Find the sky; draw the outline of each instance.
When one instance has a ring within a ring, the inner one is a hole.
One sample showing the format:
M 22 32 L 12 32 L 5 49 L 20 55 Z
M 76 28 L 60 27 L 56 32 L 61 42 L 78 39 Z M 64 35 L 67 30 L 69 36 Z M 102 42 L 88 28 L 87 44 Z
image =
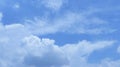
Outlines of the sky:
M 120 35 L 119 37 L 120 31 L 120 5 L 120 1 L 118 0 L 0 0 L 0 67 L 120 67 Z

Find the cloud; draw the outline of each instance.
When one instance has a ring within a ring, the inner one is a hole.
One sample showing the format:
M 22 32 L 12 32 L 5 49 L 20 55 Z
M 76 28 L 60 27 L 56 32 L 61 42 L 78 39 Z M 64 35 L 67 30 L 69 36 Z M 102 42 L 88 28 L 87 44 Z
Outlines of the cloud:
M 20 43 L 22 39 L 23 38 L 28 35 L 29 35 L 29 33 L 25 27 L 23 25 L 19 24 L 6 25 L 2 25 L 1 23 L 0 28 L 2 28 L 0 31 L 0 54 L 1 52 L 0 59 L 0 63 L 1 67 L 10 67 L 10 66 L 14 67 L 14 65 L 16 65 L 19 59 L 17 59 L 21 57 L 21 52 L 22 52 L 24 51 L 20 50 L 21 47 L 20 46 L 21 44 Z M 14 63 L 16 64 L 13 64 Z
M 1 22 L 3 15 L 0 11 L 0 22 Z
M 66 55 L 67 53 L 67 56 L 69 56 L 70 63 L 70 67 L 75 67 L 73 66 L 78 67 L 84 67 L 82 66 L 86 67 L 90 67 L 88 66 L 92 67 L 95 66 L 93 67 L 97 67 L 96 66 L 95 64 L 89 64 L 87 61 L 87 57 L 93 52 L 97 50 L 100 50 L 105 48 L 105 47 L 113 45 L 114 41 L 99 41 L 94 43 L 84 40 L 82 41 L 81 41 L 77 44 L 67 44 L 61 48 L 65 51 Z M 92 65 L 93 65 L 93 66 L 89 66 Z
M 41 35 L 48 34 L 53 34 L 59 32 L 71 33 L 84 34 L 100 34 L 105 33 L 103 34 L 108 33 L 110 33 L 115 31 L 115 30 L 108 27 L 107 28 L 107 24 L 109 24 L 108 22 L 97 17 L 90 17 L 83 13 L 79 13 L 67 12 L 67 13 L 62 15 L 62 16 L 55 18 L 52 20 L 48 20 L 48 18 L 46 19 L 41 19 L 36 17 L 34 20 L 29 20 L 28 18 L 25 22 L 25 26 L 29 29 L 35 34 Z
M 1 23 L 0 28 L 1 28 L 0 33 L 0 54 L 0 66 L 3 67 L 84 67 L 82 66 L 87 67 L 91 66 L 92 67 L 96 67 L 96 65 L 101 66 L 98 64 L 91 64 L 87 62 L 87 57 L 94 51 L 104 49 L 109 46 L 114 45 L 114 42 L 116 41 L 101 41 L 93 42 L 84 40 L 79 42 L 75 44 L 66 44 L 62 46 L 59 46 L 55 44 L 55 40 L 54 40 L 47 38 L 40 38 L 32 34 L 24 25 L 20 24 L 2 25 Z M 111 62 L 112 64 L 112 61 Z
M 120 59 L 119 59 L 115 61 L 110 58 L 104 59 L 98 63 L 89 63 L 87 58 L 88 58 L 89 55 L 95 51 L 99 50 L 106 49 L 106 47 L 111 47 L 109 46 L 114 45 L 115 41 L 95 41 L 95 42 L 84 40 L 77 42 L 79 43 L 70 44 L 66 44 L 62 46 L 56 45 L 54 40 L 47 38 L 41 38 L 36 35 L 39 35 L 52 34 L 61 32 L 66 33 L 86 34 L 97 34 L 114 32 L 114 30 L 107 27 L 108 21 L 103 20 L 98 17 L 94 17 L 88 14 L 86 14 L 86 12 L 83 13 L 67 12 L 65 14 L 61 14 L 61 16 L 57 17 L 52 20 L 44 19 L 36 18 L 33 20 L 26 20 L 25 25 L 21 24 L 2 25 L 4 24 L 0 23 L 0 67 L 119 67 L 120 65 Z M 47 8 L 56 11 L 61 9 L 64 3 L 63 0 L 45 0 L 41 3 Z M 19 4 L 15 4 L 14 7 L 15 8 L 19 8 L 20 6 Z M 2 13 L 0 13 L 0 22 L 2 19 Z M 120 52 L 120 46 L 118 49 L 118 52 Z M 1 2 L 0 0 L 0 4 L 1 6 Z
M 51 66 L 58 67 L 62 67 L 63 65 L 67 65 L 68 63 L 68 61 L 67 56 L 66 58 L 63 52 L 58 46 L 54 45 L 54 40 L 46 39 L 41 39 L 41 41 L 38 37 L 34 36 L 31 36 L 24 39 L 26 40 L 23 42 L 27 42 L 27 46 L 26 46 L 25 50 L 28 49 L 28 54 L 25 58 L 24 60 L 25 64 L 32 66 L 39 67 L 53 67 Z
M 64 0 L 43 0 L 42 3 L 45 7 L 55 11 L 60 10 L 61 7 L 63 6 Z
M 120 66 L 119 62 L 120 64 L 120 60 L 116 60 L 114 61 L 109 59 L 111 58 L 106 58 L 108 59 L 104 59 L 98 67 L 119 67 Z
M 64 54 L 62 50 L 56 45 L 54 45 L 54 40 L 46 39 L 41 39 L 36 36 L 33 35 L 29 33 L 29 31 L 23 26 L 25 25 L 17 24 L 13 24 L 11 25 L 0 25 L 4 28 L 0 31 L 1 34 L 0 35 L 1 38 L 0 41 L 0 53 L 3 55 L 0 55 L 0 63 L 1 67 L 12 67 L 10 66 L 15 67 L 17 66 L 22 67 L 20 66 L 25 67 L 29 67 L 33 66 L 38 67 L 42 66 L 43 67 L 50 67 L 52 66 L 57 67 L 61 67 L 68 64 L 68 60 L 66 56 L 64 56 Z

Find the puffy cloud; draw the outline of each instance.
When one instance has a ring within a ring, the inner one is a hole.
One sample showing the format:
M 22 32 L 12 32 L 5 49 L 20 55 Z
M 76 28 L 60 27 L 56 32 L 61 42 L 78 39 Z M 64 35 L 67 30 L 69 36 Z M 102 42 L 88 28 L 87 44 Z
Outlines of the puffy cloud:
M 91 64 L 87 63 L 87 56 L 93 52 L 93 51 L 102 49 L 106 47 L 114 44 L 114 41 L 104 41 L 92 42 L 84 40 L 79 42 L 80 43 L 74 44 L 67 44 L 63 46 L 60 47 L 60 46 L 55 45 L 54 40 L 42 38 L 42 39 L 38 37 L 31 34 L 24 26 L 24 25 L 19 24 L 5 25 L 5 26 L 1 24 L 0 28 L 1 27 L 3 28 L 0 32 L 1 32 L 0 37 L 1 35 L 0 44 L 1 44 L 0 47 L 1 47 L 0 52 L 1 53 L 0 58 L 0 65 L 3 67 L 14 67 L 18 66 L 27 67 L 61 67 L 75 67 L 73 66 L 79 67 L 83 66 L 87 67 L 92 66 L 90 67 L 101 66 L 97 64 Z
M 92 53 L 92 52 L 97 50 L 104 49 L 106 47 L 110 46 L 114 44 L 114 41 L 104 41 L 92 42 L 84 40 L 79 42 L 80 43 L 72 44 L 66 44 L 63 46 L 59 46 L 55 44 L 55 40 L 53 40 L 45 38 L 40 38 L 32 34 L 29 31 L 25 26 L 21 24 L 3 25 L 1 23 L 0 28 L 1 28 L 0 33 L 0 54 L 0 66 L 3 67 L 83 67 L 83 66 L 87 67 L 92 66 L 90 67 L 95 67 L 96 65 L 101 66 L 97 64 L 89 64 L 87 61 L 87 56 Z
M 0 28 L 2 28 L 0 31 L 0 54 L 1 52 L 0 59 L 0 63 L 1 67 L 12 67 L 10 66 L 15 67 L 16 64 L 17 66 L 17 63 L 21 61 L 20 59 L 22 58 L 22 54 L 23 50 L 22 52 L 20 45 L 21 47 L 21 41 L 25 36 L 29 36 L 30 34 L 28 30 L 26 29 L 25 29 L 24 25 L 18 24 L 6 25 L 2 25 L 1 23 Z
M 98 34 L 112 32 L 115 30 L 111 29 L 113 30 L 106 28 L 107 21 L 105 21 L 97 17 L 88 16 L 88 14 L 84 13 L 75 13 L 69 12 L 67 13 L 62 15 L 52 20 L 41 20 L 38 18 L 32 21 L 33 20 L 27 20 L 26 24 L 24 25 L 20 24 L 16 24 L 6 25 L 0 24 L 0 67 L 119 67 L 120 65 L 120 60 L 115 61 L 111 60 L 106 60 L 106 59 L 99 63 L 89 63 L 87 58 L 92 52 L 103 49 L 114 44 L 114 41 L 101 41 L 93 42 L 84 40 L 74 44 L 66 44 L 62 46 L 59 46 L 55 44 L 55 40 L 52 40 L 48 38 L 40 38 L 34 34 L 40 35 L 38 34 L 48 34 L 60 32 L 74 33 L 83 34 Z M 46 6 L 45 7 L 55 11 L 60 10 L 64 3 L 63 0 L 42 0 L 42 1 L 42 5 Z M 14 8 L 20 8 L 20 5 L 18 4 L 14 4 Z M 2 0 L 0 1 L 0 5 L 3 4 L 2 6 L 4 6 L 3 2 L 7 0 L 2 1 Z M 2 19 L 2 13 L 0 13 L 0 22 Z M 120 52 L 120 48 L 118 48 L 118 52 Z M 37 0 L 37 2 L 40 1 L 41 1 L 41 0 Z M 26 0 L 27 2 L 29 1 L 27 0 Z M 90 13 L 89 10 L 88 13 Z
M 40 18 L 36 18 L 33 20 L 26 20 L 25 22 L 25 26 L 33 32 L 31 33 L 42 35 L 47 34 L 51 34 L 59 32 L 75 33 L 80 34 L 99 34 L 106 33 L 110 33 L 116 31 L 113 29 L 111 29 L 105 25 L 109 24 L 108 23 L 108 22 L 96 17 L 89 17 L 85 14 L 84 13 L 80 13 L 66 12 L 68 13 L 64 14 L 60 17 L 58 17 L 52 20 L 49 20 L 45 19 L 41 20 Z
M 19 41 L 24 37 L 31 34 L 30 33 L 24 26 L 25 25 L 19 24 L 13 24 L 11 25 L 7 25 L 3 26 L 2 24 L 3 29 L 4 30 L 0 31 L 1 32 L 0 36 L 4 38 L 4 36 L 7 37 L 9 37 L 12 42 L 13 40 L 14 44 L 15 42 L 18 43 L 20 43 L 16 41 Z M 12 36 L 16 35 L 15 36 L 15 37 Z M 19 40 L 16 40 L 17 39 Z
M 27 46 L 25 47 L 25 51 L 27 48 L 28 53 L 29 54 L 25 56 L 24 63 L 31 66 L 40 67 L 53 67 L 51 66 L 58 67 L 62 67 L 63 65 L 67 65 L 68 64 L 68 60 L 66 56 L 65 56 L 63 52 L 58 46 L 54 45 L 54 40 L 46 39 L 39 39 L 39 38 L 35 36 L 31 36 L 24 39 L 26 40 L 23 42 L 27 42 Z
M 25 27 L 24 29 L 24 25 L 18 24 L 14 24 L 10 25 L 0 25 L 3 26 L 3 30 L 0 31 L 1 34 L 0 35 L 1 39 L 0 37 L 0 53 L 3 55 L 0 55 L 0 63 L 1 67 L 17 67 L 15 66 L 29 67 L 33 66 L 38 67 L 42 66 L 43 67 L 53 67 L 51 66 L 57 67 L 61 67 L 68 64 L 68 60 L 66 56 L 64 54 L 62 50 L 56 45 L 54 45 L 54 40 L 46 39 L 41 39 L 36 36 L 33 35 L 29 33 L 29 32 Z

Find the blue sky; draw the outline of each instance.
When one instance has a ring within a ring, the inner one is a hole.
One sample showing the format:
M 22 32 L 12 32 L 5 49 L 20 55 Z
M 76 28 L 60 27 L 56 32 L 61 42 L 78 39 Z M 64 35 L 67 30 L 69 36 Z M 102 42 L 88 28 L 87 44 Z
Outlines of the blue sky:
M 33 0 L 35 1 L 29 0 L 0 0 L 0 54 L 1 52 L 0 59 L 0 67 L 120 67 L 120 36 L 119 37 L 120 31 L 120 22 L 120 7 L 119 0 Z

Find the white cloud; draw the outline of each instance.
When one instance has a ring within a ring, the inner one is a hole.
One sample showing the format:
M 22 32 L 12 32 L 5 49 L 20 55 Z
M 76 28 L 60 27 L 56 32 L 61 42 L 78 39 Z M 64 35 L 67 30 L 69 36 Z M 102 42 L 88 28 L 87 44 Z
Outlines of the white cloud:
M 80 13 L 76 13 L 68 12 L 65 14 L 64 14 L 60 17 L 56 18 L 51 21 L 52 20 L 46 20 L 48 19 L 41 20 L 40 18 L 36 18 L 33 20 L 26 20 L 25 22 L 25 26 L 29 29 L 35 34 L 42 35 L 46 34 L 50 34 L 60 32 L 74 33 L 81 34 L 99 34 L 106 33 L 110 33 L 116 31 L 113 29 L 109 29 L 109 28 L 105 26 L 106 24 L 107 26 L 108 22 L 96 17 L 89 17 L 84 14 Z
M 5 25 L 5 26 L 1 24 L 2 29 L 0 31 L 0 54 L 1 52 L 0 59 L 0 63 L 1 67 L 8 67 L 12 66 L 13 67 L 12 65 L 17 65 L 12 63 L 15 63 L 14 59 L 15 61 L 16 59 L 16 63 L 19 62 L 18 59 L 19 57 L 20 59 L 22 50 L 18 50 L 22 47 L 20 47 L 21 44 L 20 43 L 22 39 L 23 38 L 28 35 L 29 35 L 29 33 L 25 27 L 23 25 L 19 24 Z
M 86 67 L 89 67 L 90 64 L 86 62 L 88 61 L 86 60 L 89 55 L 90 54 L 94 51 L 103 49 L 104 48 L 108 46 L 113 45 L 114 41 L 102 41 L 93 43 L 88 41 L 84 41 L 86 40 L 82 41 L 77 44 L 68 44 L 62 47 L 62 49 L 66 52 L 64 53 L 68 55 L 66 56 L 69 56 L 70 63 L 70 67 L 75 67 L 73 66 L 78 67 L 84 67 L 82 66 Z M 90 67 L 92 67 L 91 65 Z
M 25 42 L 26 47 L 25 45 L 25 51 L 27 48 L 27 53 L 29 54 L 25 57 L 24 62 L 26 64 L 29 66 L 30 64 L 30 66 L 41 67 L 53 67 L 51 66 L 58 67 L 62 67 L 63 65 L 67 65 L 68 63 L 68 61 L 67 56 L 66 58 L 63 52 L 58 46 L 54 45 L 54 40 L 46 39 L 41 39 L 41 41 L 38 37 L 34 36 L 29 36 L 31 37 L 27 37 L 27 46 Z M 28 41 L 29 40 L 31 41 Z M 31 43 L 33 44 L 30 44 Z
M 69 51 L 67 52 L 68 54 L 70 50 L 70 53 L 74 53 L 77 51 L 75 50 L 80 51 L 83 51 L 81 52 L 80 53 L 79 57 L 81 55 L 85 55 L 90 53 L 94 51 L 94 50 L 98 50 L 103 48 L 107 46 L 113 45 L 114 41 L 100 41 L 93 43 L 92 43 L 88 41 L 85 40 L 81 41 L 77 44 L 67 44 L 61 48 L 65 50 L 65 51 Z M 73 55 L 75 54 L 71 54 Z M 67 48 L 67 49 L 66 50 L 66 48 Z M 74 50 L 71 50 L 72 49 Z M 71 52 L 71 51 L 72 51 L 73 52 Z
M 1 52 L 0 59 L 0 66 L 3 67 L 17 67 L 15 66 L 24 67 L 29 67 L 33 66 L 38 67 L 40 66 L 45 67 L 49 67 L 53 66 L 56 67 L 60 67 L 68 64 L 68 61 L 66 55 L 65 57 L 63 52 L 58 46 L 54 45 L 54 40 L 46 39 L 41 39 L 36 36 L 33 35 L 29 33 L 29 31 L 23 26 L 25 25 L 17 24 L 13 24 L 11 25 L 4 25 L 6 26 L 0 25 L 4 28 L 0 31 L 0 54 Z M 51 60 L 53 61 L 50 61 Z
M 81 33 L 88 34 L 97 34 L 114 31 L 114 30 L 109 29 L 107 28 L 103 28 L 104 25 L 107 24 L 107 21 L 101 20 L 100 18 L 94 17 L 89 17 L 85 15 L 87 14 L 77 13 L 73 13 L 69 12 L 71 13 L 67 13 L 62 16 L 57 18 L 52 21 L 50 19 L 50 21 L 45 19 L 45 21 L 38 18 L 32 21 L 33 20 L 27 20 L 27 22 L 25 25 L 19 24 L 4 25 L 0 23 L 0 63 L 0 67 L 118 67 L 120 66 L 120 62 L 119 58 L 117 61 L 103 59 L 103 61 L 99 63 L 88 63 L 87 57 L 94 51 L 104 49 L 109 46 L 114 45 L 114 42 L 116 41 L 101 41 L 93 42 L 85 40 L 79 42 L 74 44 L 66 44 L 63 46 L 59 46 L 55 44 L 55 40 L 52 40 L 48 38 L 40 38 L 34 35 L 35 34 L 49 34 L 53 33 L 62 32 L 76 33 L 81 34 Z M 43 5 L 44 3 L 45 7 L 55 10 L 59 10 L 62 6 L 63 4 L 63 0 L 44 0 Z M 19 8 L 20 6 L 19 4 L 15 4 L 14 7 L 15 8 Z M 2 19 L 2 13 L 0 13 L 0 22 Z M 118 52 L 120 52 L 120 46 L 118 49 Z
M 99 66 L 100 67 L 119 67 L 120 66 L 119 62 L 120 64 L 120 60 L 119 59 L 114 61 L 110 60 L 110 58 L 106 59 L 104 59 Z
M 43 0 L 43 2 L 42 2 L 44 5 L 46 7 L 56 11 L 57 10 L 58 10 L 63 6 L 64 0 Z
M 55 45 L 55 40 L 53 40 L 45 38 L 40 38 L 36 36 L 31 34 L 26 28 L 25 26 L 20 24 L 4 25 L 1 24 L 2 29 L 0 31 L 0 54 L 0 66 L 3 67 L 84 67 L 82 66 L 87 67 L 105 67 L 103 66 L 99 66 L 102 64 L 91 64 L 87 62 L 87 58 L 89 54 L 90 54 L 94 51 L 104 49 L 109 46 L 113 45 L 114 43 L 114 41 L 104 41 L 92 42 L 84 40 L 79 42 L 75 44 L 67 44 L 63 46 L 61 46 Z M 113 67 L 118 64 L 110 60 L 111 63 L 116 64 Z M 106 64 L 108 63 L 103 63 Z

